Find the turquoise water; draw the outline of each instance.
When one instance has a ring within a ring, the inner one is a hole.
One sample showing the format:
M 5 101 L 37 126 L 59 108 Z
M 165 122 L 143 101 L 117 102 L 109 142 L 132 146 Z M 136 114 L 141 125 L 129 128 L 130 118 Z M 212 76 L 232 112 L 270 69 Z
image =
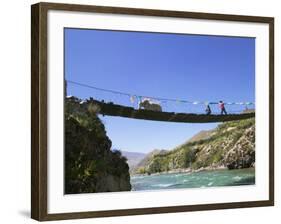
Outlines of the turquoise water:
M 164 174 L 145 176 L 131 176 L 131 183 L 133 191 L 147 190 L 168 189 L 189 188 L 211 187 L 220 186 L 232 186 L 247 185 L 251 185 L 255 184 L 255 171 L 253 167 L 248 169 L 226 170 L 207 171 L 188 173 L 184 173 Z

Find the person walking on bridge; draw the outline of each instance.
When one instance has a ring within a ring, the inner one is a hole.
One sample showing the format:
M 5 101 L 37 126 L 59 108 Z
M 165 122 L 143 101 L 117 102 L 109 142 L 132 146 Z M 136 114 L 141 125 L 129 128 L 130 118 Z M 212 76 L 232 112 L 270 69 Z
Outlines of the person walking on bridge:
M 227 115 L 226 108 L 225 110 L 225 105 L 223 101 L 219 101 L 219 107 L 221 111 L 221 115 L 225 114 L 226 115 Z
M 208 103 L 206 106 L 205 112 L 206 110 L 206 115 L 210 115 L 211 113 L 211 109 Z

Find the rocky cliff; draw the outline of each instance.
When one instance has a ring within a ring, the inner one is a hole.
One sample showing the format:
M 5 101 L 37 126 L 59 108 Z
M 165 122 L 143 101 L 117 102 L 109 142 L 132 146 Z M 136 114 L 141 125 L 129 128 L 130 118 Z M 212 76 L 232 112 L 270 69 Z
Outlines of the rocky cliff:
M 199 133 L 185 143 L 171 150 L 165 152 L 152 154 L 144 159 L 146 160 L 141 162 L 134 171 L 136 173 L 148 173 L 167 172 L 186 169 L 191 170 L 224 168 L 234 169 L 254 167 L 255 163 L 255 118 L 245 120 L 221 123 L 217 128 Z
M 111 150 L 111 141 L 106 134 L 105 127 L 97 115 L 95 106 L 81 104 L 77 98 L 73 97 L 65 99 L 65 193 L 67 194 L 100 192 L 131 191 L 129 168 L 125 157 L 123 157 L 120 151 L 115 150 Z

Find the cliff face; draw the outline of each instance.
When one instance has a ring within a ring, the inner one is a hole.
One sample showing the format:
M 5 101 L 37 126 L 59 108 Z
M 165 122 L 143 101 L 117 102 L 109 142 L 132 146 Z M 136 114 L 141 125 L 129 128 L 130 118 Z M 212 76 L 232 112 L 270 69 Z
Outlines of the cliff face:
M 107 192 L 122 191 L 131 191 L 129 168 L 125 157 L 123 157 L 120 151 L 111 151 L 111 140 L 107 137 L 104 125 L 95 113 L 95 108 L 81 104 L 79 104 L 79 100 L 73 97 L 65 101 L 65 194 L 82 193 Z
M 181 169 L 194 169 L 226 167 L 230 169 L 247 168 L 255 166 L 255 122 L 254 118 L 245 120 L 221 123 L 216 129 L 197 135 L 189 141 L 175 148 L 175 149 L 158 154 L 153 154 L 144 161 L 143 160 L 135 170 L 136 173 L 145 173 L 166 172 Z

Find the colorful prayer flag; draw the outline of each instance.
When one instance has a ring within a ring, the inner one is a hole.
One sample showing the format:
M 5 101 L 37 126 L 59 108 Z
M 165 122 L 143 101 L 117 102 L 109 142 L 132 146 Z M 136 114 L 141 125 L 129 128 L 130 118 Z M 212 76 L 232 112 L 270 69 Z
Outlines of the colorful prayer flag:
M 136 99 L 134 95 L 130 96 L 130 101 L 133 105 L 135 101 L 135 99 Z

